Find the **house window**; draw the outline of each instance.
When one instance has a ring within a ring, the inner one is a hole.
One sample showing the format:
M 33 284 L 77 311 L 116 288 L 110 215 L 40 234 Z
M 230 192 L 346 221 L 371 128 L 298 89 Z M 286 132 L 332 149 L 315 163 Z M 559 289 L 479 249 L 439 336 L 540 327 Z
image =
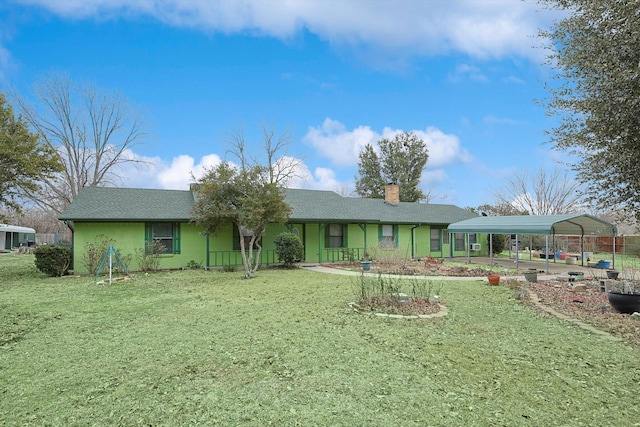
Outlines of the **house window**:
M 237 251 L 241 250 L 240 243 L 240 233 L 236 224 L 233 224 L 233 250 Z M 251 241 L 252 235 L 248 233 L 245 233 L 244 238 L 243 236 L 245 249 L 249 249 Z M 257 249 L 258 246 L 261 242 L 261 238 L 254 242 L 253 249 Z
M 430 251 L 440 251 L 441 249 L 441 240 L 440 238 L 441 232 L 443 230 L 435 228 L 431 228 L 430 233 Z
M 345 236 L 344 224 L 328 224 L 325 228 L 325 248 L 343 248 L 345 243 L 344 234 Z
M 379 229 L 379 243 L 380 247 L 387 248 L 395 247 L 397 242 L 396 243 L 397 231 L 397 226 L 389 224 L 382 224 Z
M 449 230 L 444 229 L 443 232 L 443 244 L 450 244 L 450 233 L 447 231 Z
M 454 250 L 457 251 L 461 251 L 465 250 L 465 238 L 464 233 L 455 233 L 454 236 L 455 241 L 454 244 Z
M 145 252 L 150 253 L 175 254 L 180 254 L 180 223 L 160 222 L 154 223 L 145 223 Z
M 469 244 L 476 243 L 477 243 L 477 235 L 474 233 L 470 233 L 468 238 L 469 242 Z

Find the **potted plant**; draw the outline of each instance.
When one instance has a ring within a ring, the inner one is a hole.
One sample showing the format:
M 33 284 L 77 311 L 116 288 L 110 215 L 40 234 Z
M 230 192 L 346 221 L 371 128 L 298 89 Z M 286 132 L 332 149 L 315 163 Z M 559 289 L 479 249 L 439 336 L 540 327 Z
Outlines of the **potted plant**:
M 615 270 L 608 270 L 606 271 L 607 277 L 608 279 L 612 279 L 617 280 L 619 275 L 619 271 Z
M 527 282 L 537 282 L 537 269 L 533 268 L 531 269 L 526 270 L 528 271 L 523 272 L 524 278 L 525 278 Z
M 487 278 L 490 285 L 495 286 L 499 285 L 500 277 L 500 275 L 498 274 L 493 273 L 488 275 Z
M 365 251 L 363 255 L 363 257 L 360 263 L 361 263 L 361 266 L 364 271 L 368 271 L 371 269 L 371 265 L 372 261 L 370 260 L 368 252 Z
M 612 286 L 607 294 L 609 302 L 614 309 L 620 313 L 631 314 L 635 312 L 640 312 L 640 279 L 635 277 L 625 278 L 616 282 Z

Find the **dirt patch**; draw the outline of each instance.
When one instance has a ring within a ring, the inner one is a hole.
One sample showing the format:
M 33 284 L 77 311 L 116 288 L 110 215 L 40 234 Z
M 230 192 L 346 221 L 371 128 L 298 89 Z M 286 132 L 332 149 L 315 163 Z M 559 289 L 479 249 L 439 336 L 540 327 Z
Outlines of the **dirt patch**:
M 431 315 L 439 312 L 441 308 L 440 304 L 433 300 L 422 298 L 415 298 L 403 297 L 399 298 L 389 297 L 373 296 L 360 301 L 360 303 L 354 306 L 358 311 L 362 312 L 394 314 L 406 316 L 423 315 Z
M 599 283 L 588 281 L 578 282 L 586 286 L 586 292 L 573 292 L 573 283 L 554 281 L 543 281 L 545 282 L 528 283 L 527 288 L 539 298 L 540 303 L 564 315 L 584 322 L 640 347 L 640 318 L 615 312 L 609 303 L 606 293 L 601 291 Z M 528 299 L 524 301 L 535 307 L 532 301 Z
M 386 262 L 382 260 L 374 261 L 373 265 L 370 272 L 375 273 L 411 276 L 442 276 L 465 277 L 484 277 L 490 274 L 498 274 L 505 276 L 504 269 L 494 270 L 488 267 L 475 266 L 471 267 L 445 264 L 442 259 L 432 258 L 418 260 L 404 260 L 401 262 Z M 361 263 L 336 263 L 334 264 L 324 264 L 331 267 L 342 269 L 350 269 L 361 270 Z

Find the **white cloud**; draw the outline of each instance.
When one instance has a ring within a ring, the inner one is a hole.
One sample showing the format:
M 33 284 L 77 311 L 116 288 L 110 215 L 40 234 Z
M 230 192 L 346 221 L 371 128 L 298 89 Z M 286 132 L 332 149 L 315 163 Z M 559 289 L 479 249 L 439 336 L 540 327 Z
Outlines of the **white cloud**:
M 166 167 L 159 171 L 157 178 L 158 183 L 162 189 L 181 189 L 185 190 L 189 188 L 189 184 L 194 181 L 192 177 L 199 179 L 207 169 L 210 169 L 221 162 L 221 158 L 215 154 L 211 154 L 203 157 L 198 164 L 195 164 L 195 159 L 188 155 L 181 155 L 173 158 L 170 166 Z
M 359 152 L 369 143 L 374 143 L 379 139 L 379 135 L 374 132 L 367 126 L 361 126 L 351 131 L 347 130 L 344 124 L 327 117 L 319 128 L 309 127 L 307 134 L 303 137 L 303 141 L 311 145 L 323 156 L 330 159 L 335 165 L 344 166 L 351 166 L 357 164 Z
M 522 85 L 526 84 L 526 82 L 522 79 L 516 76 L 514 76 L 512 75 L 502 79 L 503 82 L 508 83 L 512 83 Z
M 285 39 L 296 36 L 304 28 L 337 46 L 367 47 L 401 56 L 442 54 L 456 51 L 478 58 L 496 58 L 512 55 L 540 58 L 543 54 L 530 47 L 539 27 L 551 22 L 554 12 L 538 12 L 538 2 L 506 0 L 484 0 L 417 1 L 357 0 L 338 2 L 322 0 L 293 1 L 287 0 L 140 0 L 133 2 L 129 0 L 15 0 L 25 4 L 38 5 L 56 14 L 73 18 L 105 18 L 136 15 L 146 15 L 172 26 L 202 29 L 207 32 L 218 31 L 229 33 L 248 32 Z
M 434 127 L 430 127 L 423 131 L 413 131 L 418 137 L 424 140 L 427 146 L 429 154 L 429 158 L 427 164 L 427 169 L 435 169 L 456 163 L 469 163 L 474 159 L 467 150 L 461 146 L 459 138 L 451 134 L 446 134 L 440 130 Z
M 471 80 L 471 81 L 484 83 L 489 81 L 488 77 L 481 72 L 478 67 L 467 64 L 460 64 L 456 66 L 455 70 L 448 74 L 448 79 L 450 82 L 457 83 L 464 80 Z
M 310 127 L 303 140 L 316 148 L 320 155 L 330 159 L 336 166 L 355 166 L 358 162 L 358 153 L 370 142 L 377 150 L 377 141 L 383 138 L 393 139 L 402 130 L 385 127 L 380 135 L 367 126 L 360 126 L 350 131 L 341 122 L 327 118 L 319 128 Z M 436 169 L 454 163 L 469 163 L 473 158 L 461 145 L 458 136 L 445 133 L 434 127 L 429 127 L 425 130 L 410 130 L 424 141 L 428 149 L 429 157 L 427 164 L 427 169 Z
M 335 172 L 331 169 L 323 167 L 317 167 L 312 173 L 308 166 L 304 163 L 300 162 L 296 173 L 297 177 L 289 182 L 287 186 L 290 188 L 298 188 L 320 190 L 329 190 L 333 191 L 348 187 L 353 183 L 350 182 L 342 182 L 337 179 Z

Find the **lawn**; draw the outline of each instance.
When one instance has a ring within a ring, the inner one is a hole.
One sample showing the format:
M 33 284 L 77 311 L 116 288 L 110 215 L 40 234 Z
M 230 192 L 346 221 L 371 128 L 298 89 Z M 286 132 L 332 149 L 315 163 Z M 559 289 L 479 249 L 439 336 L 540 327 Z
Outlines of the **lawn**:
M 302 271 L 262 270 L 255 279 L 241 280 L 241 274 L 194 270 L 136 275 L 133 282 L 96 286 L 89 277 L 45 278 L 34 269 L 32 255 L 0 255 L 0 424 L 5 425 L 150 425 L 293 426 L 297 425 L 402 426 L 516 425 L 520 426 L 639 425 L 640 350 L 625 343 L 612 341 L 521 304 L 508 287 L 489 287 L 485 281 L 443 281 L 440 295 L 450 314 L 439 320 L 408 320 L 380 318 L 351 311 L 347 305 L 355 293 L 352 277 Z

